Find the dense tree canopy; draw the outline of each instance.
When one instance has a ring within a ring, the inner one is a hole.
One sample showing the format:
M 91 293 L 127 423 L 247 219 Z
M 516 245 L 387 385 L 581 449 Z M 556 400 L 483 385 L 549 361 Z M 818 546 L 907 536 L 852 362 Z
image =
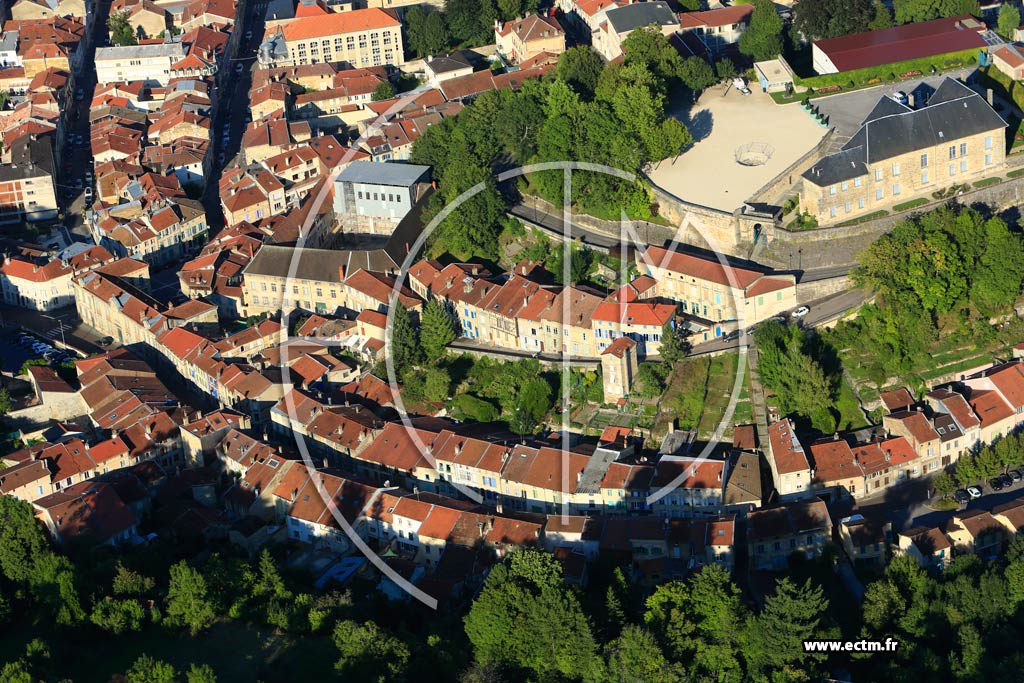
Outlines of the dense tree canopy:
M 945 207 L 899 224 L 865 251 L 853 276 L 857 283 L 877 293 L 876 304 L 862 308 L 859 318 L 839 325 L 828 337 L 837 348 L 851 347 L 861 352 L 877 370 L 874 375 L 905 373 L 927 360 L 929 347 L 940 335 L 965 331 L 976 323 L 985 325 L 989 317 L 1008 312 L 1019 295 L 1024 281 L 1024 245 L 1019 230 L 996 217 L 987 217 L 975 209 Z
M 682 60 L 662 34 L 640 28 L 626 39 L 626 58 L 620 63 L 606 66 L 589 48 L 572 48 L 561 56 L 553 78 L 528 80 L 517 90 L 486 91 L 456 117 L 429 128 L 414 144 L 412 162 L 431 165 L 441 190 L 435 194 L 426 216 L 433 217 L 458 200 L 462 202 L 445 216 L 430 239 L 428 252 L 435 257 L 447 252 L 459 260 L 477 257 L 496 261 L 507 201 L 494 182 L 493 169 L 498 162 L 519 164 L 586 161 L 636 174 L 650 164 L 679 153 L 693 140 L 679 119 L 665 116 L 669 84 L 686 82 L 693 87 L 705 87 L 718 77 L 706 64 Z M 633 218 L 649 218 L 652 204 L 648 191 L 638 182 L 629 182 L 608 174 L 574 171 L 571 201 L 584 211 L 618 218 L 620 208 Z M 535 173 L 528 178 L 532 191 L 558 206 L 563 204 L 564 178 L 561 170 Z
M 794 27 L 811 40 L 818 40 L 836 37 L 864 31 L 875 19 L 878 14 L 877 3 L 870 0 L 799 0 L 794 7 Z
M 978 0 L 894 0 L 895 19 L 896 23 L 900 24 L 925 21 L 938 18 L 951 17 L 966 14 L 980 15 Z
M 795 326 L 785 326 L 773 320 L 761 325 L 755 333 L 758 349 L 758 363 L 761 382 L 775 393 L 780 411 L 787 415 L 793 414 L 809 419 L 814 428 L 825 433 L 832 432 L 836 426 L 835 418 L 830 411 L 837 397 L 839 389 L 839 378 L 825 369 L 822 365 L 816 339 Z
M 525 551 L 514 555 L 511 562 L 493 568 L 465 620 L 465 628 L 478 660 L 542 678 L 557 676 L 588 681 L 600 679 L 601 662 L 590 624 L 580 605 L 578 598 L 561 580 L 561 567 L 553 557 L 541 551 Z

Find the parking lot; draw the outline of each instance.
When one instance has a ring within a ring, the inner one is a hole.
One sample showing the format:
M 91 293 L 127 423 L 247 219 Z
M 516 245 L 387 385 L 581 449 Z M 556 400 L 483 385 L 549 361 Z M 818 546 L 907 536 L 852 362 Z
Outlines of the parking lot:
M 73 351 L 62 351 L 56 348 L 56 344 L 51 340 L 43 336 L 17 329 L 11 329 L 5 331 L 0 337 L 0 359 L 2 359 L 3 370 L 12 374 L 17 373 L 26 361 L 36 359 L 52 360 L 56 364 L 73 360 L 75 356 Z
M 885 84 L 848 93 L 823 97 L 812 100 L 822 113 L 829 117 L 829 125 L 836 128 L 836 142 L 842 144 L 855 134 L 862 121 L 883 96 L 890 96 L 898 92 L 913 93 L 919 107 L 945 78 L 966 78 L 976 70 L 972 67 L 934 76 L 897 83 Z

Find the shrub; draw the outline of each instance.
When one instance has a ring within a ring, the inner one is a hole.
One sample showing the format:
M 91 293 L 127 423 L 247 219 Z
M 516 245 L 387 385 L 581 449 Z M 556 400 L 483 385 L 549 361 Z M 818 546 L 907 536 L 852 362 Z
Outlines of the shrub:
M 453 415 L 462 419 L 468 419 L 480 422 L 491 422 L 497 420 L 500 415 L 500 411 L 494 404 L 490 402 L 467 393 L 463 393 L 455 397 L 452 403 L 452 411 Z

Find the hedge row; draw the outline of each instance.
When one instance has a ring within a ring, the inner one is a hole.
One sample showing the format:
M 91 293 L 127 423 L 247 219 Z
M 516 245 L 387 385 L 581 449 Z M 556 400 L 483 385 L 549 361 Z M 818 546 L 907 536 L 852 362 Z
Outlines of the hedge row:
M 977 63 L 978 49 L 971 49 L 946 54 L 894 63 L 834 74 L 827 74 L 805 78 L 795 77 L 794 81 L 798 85 L 816 89 L 840 86 L 842 90 L 859 88 L 877 83 L 901 80 L 900 75 L 919 71 L 922 76 L 928 76 L 933 68 L 939 71 L 945 71 Z
M 928 198 L 921 197 L 902 203 L 893 206 L 893 211 L 897 213 L 905 211 L 922 205 L 928 203 Z
M 857 225 L 889 215 L 889 212 L 885 210 L 877 210 L 879 211 L 872 212 L 861 217 L 836 224 L 836 227 L 845 227 Z

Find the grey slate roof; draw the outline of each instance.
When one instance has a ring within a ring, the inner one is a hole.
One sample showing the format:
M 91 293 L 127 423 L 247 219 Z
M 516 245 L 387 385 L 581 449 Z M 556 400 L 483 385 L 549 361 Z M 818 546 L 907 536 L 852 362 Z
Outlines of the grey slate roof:
M 890 110 L 889 105 L 879 102 L 858 131 L 839 151 L 823 158 L 804 173 L 803 177 L 818 186 L 823 187 L 866 174 L 870 165 L 908 153 L 937 146 L 979 133 L 1001 131 L 1007 124 L 981 96 L 960 82 L 948 78 L 943 81 L 929 100 L 928 105 L 915 111 L 909 110 L 872 117 L 877 112 Z
M 679 19 L 666 2 L 659 0 L 652 2 L 639 2 L 612 9 L 606 10 L 606 18 L 618 34 L 626 34 L 638 28 L 654 25 L 679 25 Z
M 0 181 L 9 181 L 46 176 L 52 176 L 54 168 L 54 160 L 53 149 L 50 135 L 35 136 L 31 135 L 21 137 L 14 142 L 11 148 L 11 164 L 0 164 Z
M 422 179 L 430 171 L 430 167 L 426 166 L 392 162 L 353 161 L 337 178 L 335 182 L 347 182 L 409 187 Z
M 471 63 L 465 56 L 462 51 L 458 51 L 445 55 L 440 55 L 427 59 L 426 68 L 436 74 L 440 74 L 472 67 Z
M 861 121 L 861 126 L 865 125 L 867 122 L 876 120 L 886 116 L 914 111 L 909 107 L 902 104 L 891 97 L 883 96 L 878 102 L 868 115 Z
M 303 249 L 287 246 L 264 245 L 245 269 L 246 274 L 264 275 L 280 277 L 287 277 L 291 269 L 293 257 L 296 262 L 293 275 L 294 279 L 337 283 L 342 281 L 339 268 L 344 267 L 346 274 L 351 274 L 360 268 L 388 272 L 396 269 L 395 263 L 383 249 L 351 251 L 303 248 Z

